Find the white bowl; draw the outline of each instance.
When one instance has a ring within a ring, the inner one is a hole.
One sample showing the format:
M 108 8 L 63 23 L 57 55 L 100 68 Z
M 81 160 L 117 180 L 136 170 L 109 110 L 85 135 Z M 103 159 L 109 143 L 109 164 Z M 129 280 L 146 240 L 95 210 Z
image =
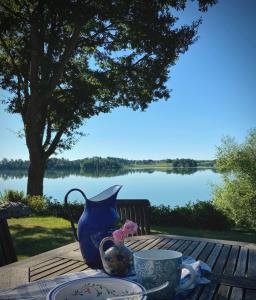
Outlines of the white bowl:
M 119 296 L 124 295 L 136 293 L 145 291 L 144 287 L 137 283 L 126 279 L 105 277 L 88 277 L 70 281 L 59 285 L 53 289 L 49 292 L 46 298 L 48 300 L 105 300 L 109 297 Z M 129 300 L 145 300 L 148 298 L 145 296 L 134 296 L 133 298 L 129 297 Z

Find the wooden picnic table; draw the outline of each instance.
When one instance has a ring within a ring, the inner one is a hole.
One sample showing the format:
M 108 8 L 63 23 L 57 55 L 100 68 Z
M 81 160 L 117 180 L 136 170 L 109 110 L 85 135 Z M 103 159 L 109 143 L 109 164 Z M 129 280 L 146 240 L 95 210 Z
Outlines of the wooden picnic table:
M 247 243 L 222 240 L 217 240 L 182 236 L 168 235 L 144 235 L 126 239 L 126 245 L 130 247 L 133 251 L 156 248 L 166 249 L 170 249 L 182 252 L 185 256 L 189 255 L 210 265 L 212 269 L 212 274 L 210 275 L 211 283 L 205 286 L 200 286 L 195 289 L 187 299 L 193 299 L 206 300 L 215 299 L 246 300 L 256 300 L 256 245 Z M 35 256 L 6 266 L 0 268 L 0 288 L 14 287 L 20 284 L 37 280 L 55 277 L 59 275 L 88 270 L 90 269 L 83 260 L 80 252 L 78 243 L 73 243 Z

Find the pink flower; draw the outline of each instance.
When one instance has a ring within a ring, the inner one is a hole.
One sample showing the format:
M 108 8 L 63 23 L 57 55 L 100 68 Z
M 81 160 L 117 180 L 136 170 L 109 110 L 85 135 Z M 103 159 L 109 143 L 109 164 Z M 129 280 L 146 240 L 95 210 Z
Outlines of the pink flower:
M 112 234 L 115 243 L 118 242 L 116 243 L 124 242 L 124 240 L 129 234 L 133 234 L 137 233 L 138 225 L 132 221 L 128 220 L 126 220 L 126 221 L 122 228 L 119 229 L 114 231 Z
M 122 242 L 124 240 L 125 236 L 125 234 L 122 229 L 117 229 L 119 230 L 115 230 L 112 234 L 114 240 L 118 242 Z
M 125 224 L 124 224 L 122 229 L 126 236 L 129 234 L 133 234 L 137 233 L 138 225 L 132 221 L 128 220 L 126 220 Z

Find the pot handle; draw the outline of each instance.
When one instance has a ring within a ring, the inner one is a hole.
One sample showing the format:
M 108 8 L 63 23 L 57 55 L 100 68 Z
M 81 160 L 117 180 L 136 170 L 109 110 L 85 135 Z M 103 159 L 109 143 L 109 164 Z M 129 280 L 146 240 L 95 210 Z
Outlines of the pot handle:
M 79 241 L 76 229 L 74 223 L 72 213 L 68 204 L 68 197 L 71 192 L 76 191 L 80 192 L 83 196 L 86 201 L 87 199 L 87 198 L 85 194 L 84 194 L 82 190 L 75 188 L 70 190 L 66 193 L 66 194 L 64 198 L 64 203 L 67 210 L 68 215 L 70 223 L 71 223 L 71 227 L 74 234 L 76 240 L 79 242 Z
M 114 243 L 114 241 L 113 237 L 106 237 L 102 239 L 99 246 L 99 251 L 100 255 L 103 265 L 106 263 L 105 258 L 105 254 L 103 250 L 103 245 L 106 243 L 104 242 L 111 241 Z

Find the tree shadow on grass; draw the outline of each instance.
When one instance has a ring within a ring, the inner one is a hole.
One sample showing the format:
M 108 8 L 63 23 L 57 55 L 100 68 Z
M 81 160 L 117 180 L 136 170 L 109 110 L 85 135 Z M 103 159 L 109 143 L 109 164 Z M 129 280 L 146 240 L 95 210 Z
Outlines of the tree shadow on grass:
M 10 227 L 11 233 L 15 248 L 17 256 L 20 257 L 27 257 L 31 256 L 50 250 L 66 245 L 66 244 L 74 242 L 75 240 L 70 228 L 47 228 L 39 226 L 28 227 L 16 224 L 18 225 L 11 225 Z

